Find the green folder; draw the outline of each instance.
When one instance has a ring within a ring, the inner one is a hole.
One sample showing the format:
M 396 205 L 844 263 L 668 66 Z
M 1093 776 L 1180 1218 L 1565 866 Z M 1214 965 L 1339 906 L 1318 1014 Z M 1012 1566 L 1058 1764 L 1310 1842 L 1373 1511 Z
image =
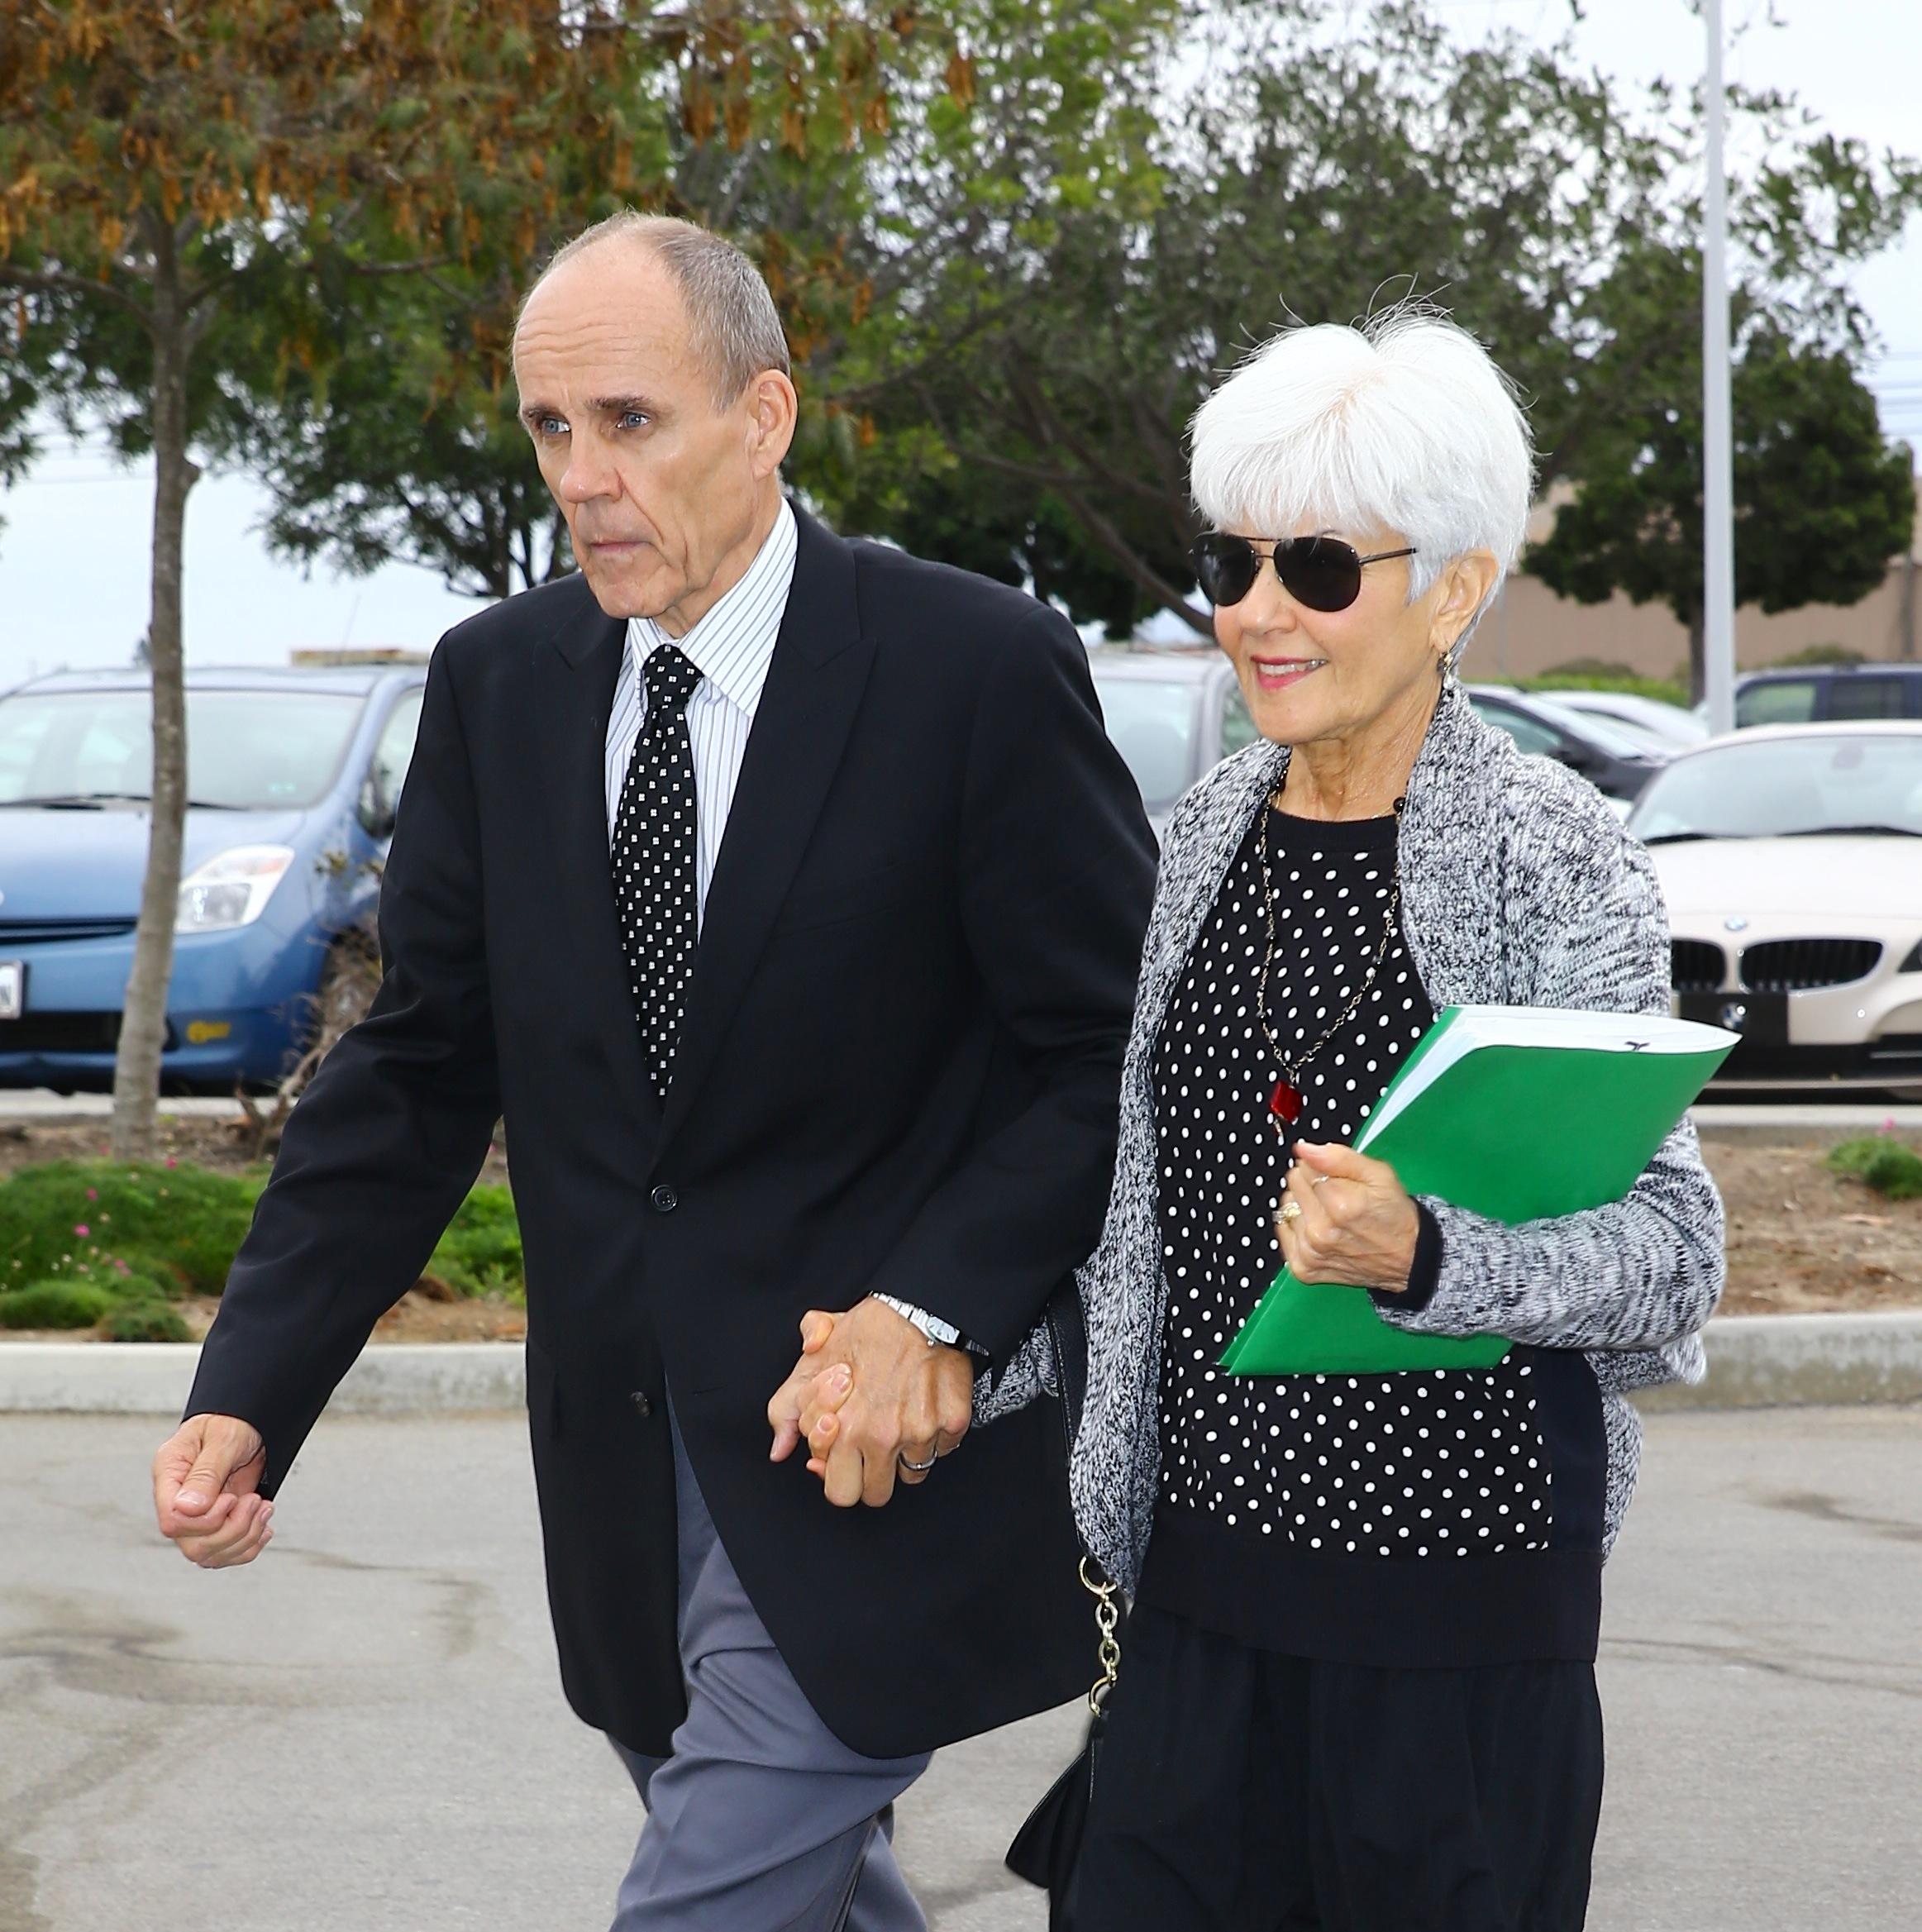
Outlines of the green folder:
M 1355 1143 L 1357 1150 L 1390 1164 L 1410 1195 L 1433 1196 L 1486 1217 L 1513 1224 L 1589 1209 L 1623 1198 L 1739 1038 L 1718 1028 L 1667 1018 L 1523 1007 L 1448 1007 L 1403 1066 Z M 1492 1367 L 1510 1346 L 1498 1334 L 1454 1338 L 1405 1332 L 1381 1320 L 1366 1290 L 1333 1284 L 1303 1284 L 1285 1267 L 1221 1358 L 1223 1367 L 1238 1374 L 1376 1373 Z

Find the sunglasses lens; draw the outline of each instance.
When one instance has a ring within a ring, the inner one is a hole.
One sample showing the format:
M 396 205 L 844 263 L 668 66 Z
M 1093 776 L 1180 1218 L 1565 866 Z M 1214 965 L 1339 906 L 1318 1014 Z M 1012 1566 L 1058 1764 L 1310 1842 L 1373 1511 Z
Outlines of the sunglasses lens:
M 1288 592 L 1301 604 L 1320 612 L 1336 612 L 1350 607 L 1359 595 L 1362 577 L 1359 554 L 1349 545 L 1325 538 L 1309 538 L 1276 547 L 1276 570 Z
M 1211 603 L 1221 608 L 1238 603 L 1252 588 L 1261 560 L 1247 540 L 1217 532 L 1203 537 L 1195 544 L 1191 554 L 1199 585 Z

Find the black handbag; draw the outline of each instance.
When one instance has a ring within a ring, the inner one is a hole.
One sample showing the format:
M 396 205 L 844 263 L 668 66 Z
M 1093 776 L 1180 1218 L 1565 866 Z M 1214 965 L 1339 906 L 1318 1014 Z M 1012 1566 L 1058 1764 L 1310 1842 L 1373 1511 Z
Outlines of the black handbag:
M 1085 1834 L 1104 1734 L 1107 1701 L 1118 1677 L 1121 1651 L 1118 1632 L 1124 1611 L 1119 1592 L 1090 1556 L 1084 1555 L 1078 1567 L 1081 1583 L 1094 1599 L 1098 1674 L 1089 1691 L 1090 1724 L 1082 1751 L 1040 1800 L 1017 1833 L 1005 1855 L 1004 1863 L 1013 1874 L 1048 1891 L 1050 1932 L 1088 1932 L 1078 1921 L 1071 1896 L 1071 1881 Z M 1047 1313 L 1061 1381 L 1061 1400 L 1070 1458 L 1085 1391 L 1085 1341 L 1078 1294 L 1071 1282 Z

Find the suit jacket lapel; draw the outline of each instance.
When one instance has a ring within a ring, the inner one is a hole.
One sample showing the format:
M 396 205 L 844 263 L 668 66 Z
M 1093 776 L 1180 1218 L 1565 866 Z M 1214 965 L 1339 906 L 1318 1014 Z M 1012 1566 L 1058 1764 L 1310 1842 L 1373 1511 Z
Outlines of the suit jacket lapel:
M 605 789 L 606 732 L 627 638 L 626 622 L 604 615 L 581 581 L 583 609 L 555 632 L 541 670 L 538 729 L 541 753 L 540 792 L 548 816 L 566 937 L 583 1004 L 603 1041 L 616 1080 L 643 1121 L 657 1120 L 661 1108 L 641 1054 L 616 918 L 608 833 Z
M 675 1133 L 697 1099 L 730 1018 L 743 994 L 808 844 L 839 762 L 866 685 L 873 653 L 873 642 L 861 636 L 853 556 L 847 545 L 797 510 L 798 543 L 794 580 L 765 685 L 758 705 L 710 888 L 663 1126 L 663 1142 Z

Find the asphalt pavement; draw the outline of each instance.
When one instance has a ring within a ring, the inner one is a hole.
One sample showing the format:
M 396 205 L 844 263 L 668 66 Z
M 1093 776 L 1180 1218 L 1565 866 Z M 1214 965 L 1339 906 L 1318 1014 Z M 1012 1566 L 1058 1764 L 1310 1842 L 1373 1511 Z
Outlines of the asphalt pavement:
M 145 1490 L 155 1424 L 136 1417 L 0 1416 L 0 1932 L 601 1932 L 639 1820 L 635 1798 L 605 1745 L 565 1712 L 551 1663 L 523 1433 L 510 1419 L 331 1418 L 322 1424 L 284 1498 L 274 1546 L 251 1571 L 204 1576 L 154 1539 Z M 1654 1415 L 1642 1489 L 1610 1574 L 1602 1674 L 1610 1767 L 1591 1926 L 1597 1932 L 1910 1932 L 1922 1917 L 1916 1846 L 1922 1782 L 1922 1407 Z M 1041 1932 L 1044 1912 L 998 1862 L 1013 1828 L 1078 1740 L 1071 1708 L 945 1753 L 902 1809 L 899 1849 L 938 1932 Z

